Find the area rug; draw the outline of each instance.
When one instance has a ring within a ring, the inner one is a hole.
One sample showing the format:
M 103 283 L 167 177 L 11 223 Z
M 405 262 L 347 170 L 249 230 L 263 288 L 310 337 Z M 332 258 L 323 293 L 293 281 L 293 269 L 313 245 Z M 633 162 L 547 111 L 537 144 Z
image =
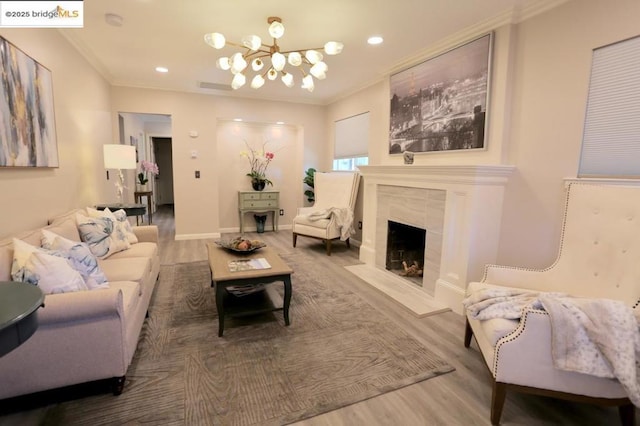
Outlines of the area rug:
M 62 403 L 49 410 L 45 423 L 98 425 L 103 424 L 145 423 L 154 424 L 275 425 L 291 423 L 377 396 L 454 370 L 451 366 L 434 354 L 354 293 L 338 284 L 342 268 L 314 268 L 312 256 L 301 254 L 284 254 L 283 258 L 295 272 L 292 277 L 293 291 L 290 314 L 291 325 L 286 328 L 280 311 L 246 319 L 226 319 L 224 337 L 218 338 L 214 292 L 210 285 L 210 272 L 206 262 L 162 266 L 159 282 L 133 363 L 129 370 L 124 392 L 121 396 L 99 395 Z

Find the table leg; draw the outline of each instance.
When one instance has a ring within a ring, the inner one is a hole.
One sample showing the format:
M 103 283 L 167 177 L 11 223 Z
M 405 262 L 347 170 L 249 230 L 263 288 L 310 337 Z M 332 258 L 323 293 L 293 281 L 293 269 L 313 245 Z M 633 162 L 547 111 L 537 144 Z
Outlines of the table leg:
M 224 286 L 219 283 L 215 283 L 215 293 L 216 305 L 218 316 L 219 325 L 218 334 L 219 338 L 223 336 L 224 324 Z
M 284 319 L 286 327 L 290 325 L 289 314 L 289 309 L 292 291 L 292 288 L 290 275 L 288 275 L 283 279 L 284 285 L 284 289 L 283 312 Z
M 243 211 L 239 210 L 239 222 L 240 234 L 243 235 Z
M 149 195 L 147 195 L 148 214 L 149 225 L 153 224 L 152 223 L 152 197 Z

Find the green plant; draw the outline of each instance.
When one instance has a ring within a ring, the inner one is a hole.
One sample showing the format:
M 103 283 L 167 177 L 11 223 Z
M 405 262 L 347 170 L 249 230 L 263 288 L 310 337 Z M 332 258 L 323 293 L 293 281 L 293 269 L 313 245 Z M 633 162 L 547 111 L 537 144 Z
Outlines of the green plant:
M 305 172 L 305 176 L 302 182 L 312 189 L 306 189 L 304 193 L 306 196 L 308 201 L 311 203 L 315 201 L 314 184 L 314 177 L 316 170 L 315 168 L 310 168 Z

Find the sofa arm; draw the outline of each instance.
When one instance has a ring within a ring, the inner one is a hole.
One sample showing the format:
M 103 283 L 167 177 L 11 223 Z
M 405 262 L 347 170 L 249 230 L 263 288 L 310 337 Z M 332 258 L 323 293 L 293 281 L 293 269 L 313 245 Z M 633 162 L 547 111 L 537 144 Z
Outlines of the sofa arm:
M 132 227 L 132 229 L 137 238 L 139 242 L 149 242 L 158 243 L 159 239 L 158 232 L 158 227 L 154 225 L 148 225 L 144 226 L 138 226 Z
M 38 320 L 40 325 L 47 325 L 64 323 L 78 321 L 86 321 L 92 318 L 111 316 L 117 316 L 123 319 L 124 315 L 122 289 L 110 288 L 108 289 L 103 289 L 57 294 L 52 294 L 46 295 L 43 308 L 38 311 Z

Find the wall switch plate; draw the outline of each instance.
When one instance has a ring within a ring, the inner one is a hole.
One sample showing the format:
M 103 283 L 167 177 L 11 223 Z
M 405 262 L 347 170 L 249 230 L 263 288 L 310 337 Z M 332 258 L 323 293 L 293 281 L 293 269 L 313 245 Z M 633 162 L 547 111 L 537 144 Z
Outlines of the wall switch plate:
M 195 178 L 198 179 L 200 178 L 200 171 L 196 170 L 195 173 Z
M 282 216 L 284 216 L 284 209 L 280 209 L 279 211 L 279 215 Z

